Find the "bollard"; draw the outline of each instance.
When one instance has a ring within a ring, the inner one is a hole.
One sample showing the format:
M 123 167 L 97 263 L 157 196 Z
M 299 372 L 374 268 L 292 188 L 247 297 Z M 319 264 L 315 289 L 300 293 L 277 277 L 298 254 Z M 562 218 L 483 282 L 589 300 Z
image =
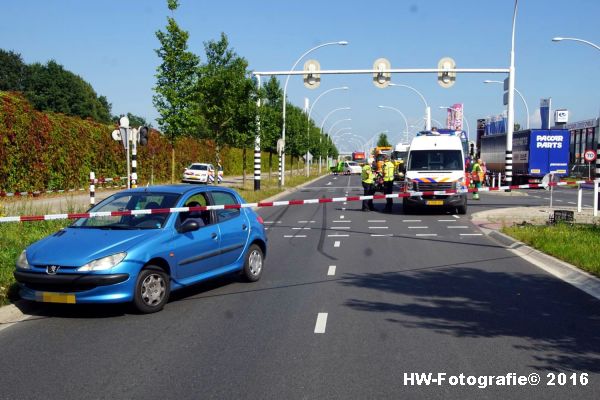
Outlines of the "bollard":
M 90 172 L 90 183 L 89 187 L 90 199 L 90 205 L 93 206 L 95 205 L 95 174 L 94 172 Z
M 578 191 L 577 212 L 580 213 L 582 212 L 582 196 L 583 190 L 581 184 L 579 184 L 578 187 Z

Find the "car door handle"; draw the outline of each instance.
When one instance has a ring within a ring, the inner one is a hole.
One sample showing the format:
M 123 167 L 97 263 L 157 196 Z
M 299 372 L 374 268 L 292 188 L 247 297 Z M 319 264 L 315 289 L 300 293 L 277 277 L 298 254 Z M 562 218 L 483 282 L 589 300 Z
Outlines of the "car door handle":
M 247 230 L 247 228 L 246 224 L 243 224 L 242 227 L 243 230 Z
M 211 238 L 214 239 L 216 239 L 218 235 L 216 235 L 218 234 L 214 232 L 211 234 Z

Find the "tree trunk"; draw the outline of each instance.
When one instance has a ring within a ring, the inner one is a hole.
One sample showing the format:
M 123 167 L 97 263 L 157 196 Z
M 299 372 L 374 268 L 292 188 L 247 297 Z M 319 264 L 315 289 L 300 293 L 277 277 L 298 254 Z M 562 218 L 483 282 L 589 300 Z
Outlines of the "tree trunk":
M 246 182 L 246 167 L 247 149 L 244 147 L 242 151 L 242 165 L 243 163 L 242 170 L 242 187 L 245 188 Z
M 218 170 L 220 163 L 220 146 L 218 142 L 216 142 L 215 147 L 215 153 L 216 151 L 215 157 L 217 168 L 216 172 L 215 170 L 216 175 L 214 181 L 214 182 L 217 186 L 219 183 L 218 175 L 219 171 Z
M 173 142 L 172 146 L 171 161 L 171 183 L 174 183 L 175 181 L 175 147 Z
M 272 163 L 273 153 L 271 152 L 269 152 L 269 172 L 268 179 L 270 180 L 272 176 Z

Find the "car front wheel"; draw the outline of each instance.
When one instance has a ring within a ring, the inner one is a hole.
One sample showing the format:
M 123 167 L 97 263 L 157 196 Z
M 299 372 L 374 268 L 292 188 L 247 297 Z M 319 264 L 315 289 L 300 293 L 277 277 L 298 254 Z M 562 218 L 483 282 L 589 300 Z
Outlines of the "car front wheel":
M 259 280 L 262 274 L 264 261 L 264 255 L 261 249 L 258 245 L 254 244 L 250 246 L 247 252 L 244 265 L 242 272 L 243 277 L 248 281 L 255 282 Z
M 170 292 L 170 283 L 168 274 L 161 268 L 154 266 L 148 266 L 139 273 L 136 283 L 133 302 L 136 309 L 142 313 L 153 313 L 161 310 L 168 300 Z

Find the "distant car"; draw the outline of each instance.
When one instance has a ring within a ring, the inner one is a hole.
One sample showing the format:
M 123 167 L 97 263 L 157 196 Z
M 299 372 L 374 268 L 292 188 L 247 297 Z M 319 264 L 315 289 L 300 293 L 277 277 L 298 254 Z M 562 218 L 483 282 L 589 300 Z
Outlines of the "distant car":
M 344 173 L 357 174 L 361 174 L 362 170 L 361 166 L 356 162 L 352 161 L 344 161 L 342 166 L 342 170 Z
M 182 178 L 182 182 L 187 183 L 209 183 L 214 182 L 215 170 L 214 166 L 212 164 L 204 163 L 193 163 L 185 169 Z
M 111 216 L 78 219 L 71 225 L 27 247 L 18 258 L 14 275 L 20 286 L 20 296 L 28 300 L 53 303 L 105 303 L 132 302 L 140 312 L 149 313 L 161 310 L 168 300 L 170 292 L 217 276 L 239 271 L 245 279 L 252 282 L 260 279 L 267 250 L 267 241 L 262 218 L 249 208 L 227 208 L 215 210 L 202 210 L 198 206 L 243 204 L 244 200 L 232 189 L 213 186 L 167 185 L 127 190 L 112 195 L 90 210 L 90 212 L 109 212 L 146 209 L 166 209 L 176 207 L 198 207 L 190 212 Z

